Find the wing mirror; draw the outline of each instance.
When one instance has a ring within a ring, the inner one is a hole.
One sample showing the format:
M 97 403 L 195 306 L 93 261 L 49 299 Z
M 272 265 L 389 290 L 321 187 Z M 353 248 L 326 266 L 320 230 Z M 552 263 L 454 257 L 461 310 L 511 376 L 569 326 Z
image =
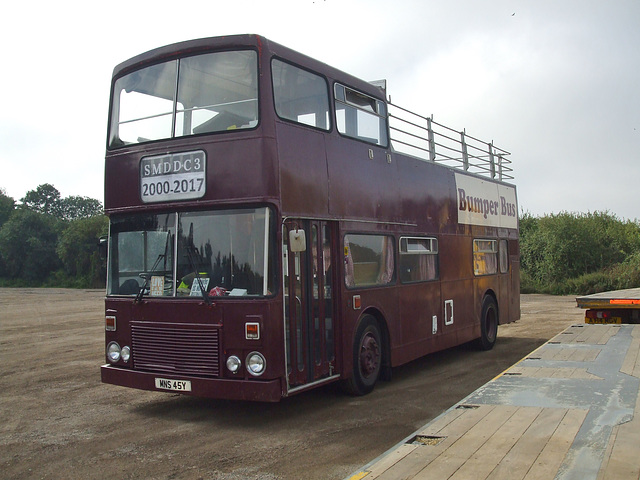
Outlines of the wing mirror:
M 305 231 L 301 229 L 295 229 L 289 231 L 289 247 L 292 252 L 302 252 L 306 251 L 306 238 Z

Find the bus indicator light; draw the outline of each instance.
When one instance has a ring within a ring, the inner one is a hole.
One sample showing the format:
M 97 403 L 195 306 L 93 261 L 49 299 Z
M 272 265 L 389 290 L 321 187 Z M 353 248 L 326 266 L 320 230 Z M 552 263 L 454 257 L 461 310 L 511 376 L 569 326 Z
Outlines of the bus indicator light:
M 259 324 L 257 323 L 246 323 L 245 326 L 245 335 L 247 340 L 259 340 L 260 338 L 260 331 Z
M 353 298 L 353 306 L 354 310 L 358 310 L 361 309 L 361 299 L 360 295 L 354 295 Z
M 105 330 L 108 331 L 116 331 L 116 317 L 114 316 L 106 316 L 105 319 Z

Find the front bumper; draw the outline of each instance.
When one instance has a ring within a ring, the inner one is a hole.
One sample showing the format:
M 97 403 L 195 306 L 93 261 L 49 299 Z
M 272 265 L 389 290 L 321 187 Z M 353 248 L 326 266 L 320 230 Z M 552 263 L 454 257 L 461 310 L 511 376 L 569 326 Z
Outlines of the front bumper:
M 138 389 L 168 393 L 177 393 L 156 387 L 155 379 L 159 377 L 177 380 L 186 380 L 191 382 L 191 391 L 184 394 L 207 398 L 270 402 L 279 402 L 285 395 L 285 391 L 279 379 L 263 381 L 248 380 L 218 379 L 183 376 L 175 376 L 130 370 L 116 367 L 106 364 L 101 367 L 101 381 L 105 383 Z

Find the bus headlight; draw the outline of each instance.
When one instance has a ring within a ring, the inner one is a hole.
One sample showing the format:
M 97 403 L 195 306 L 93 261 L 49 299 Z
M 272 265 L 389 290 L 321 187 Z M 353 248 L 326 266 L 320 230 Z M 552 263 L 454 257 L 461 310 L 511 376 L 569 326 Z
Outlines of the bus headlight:
M 107 357 L 110 362 L 115 363 L 119 361 L 121 357 L 121 349 L 118 343 L 114 341 L 113 341 L 108 344 L 107 349 Z
M 255 376 L 259 376 L 263 374 L 266 368 L 266 360 L 264 356 L 258 352 L 253 352 L 248 355 L 246 360 L 247 370 L 251 375 Z
M 233 355 L 227 359 L 226 364 L 226 365 L 228 369 L 231 373 L 237 373 L 241 365 L 241 361 L 240 360 L 237 356 Z
M 121 350 L 121 358 L 124 362 L 128 362 L 130 358 L 131 354 L 130 347 L 128 346 L 124 346 Z

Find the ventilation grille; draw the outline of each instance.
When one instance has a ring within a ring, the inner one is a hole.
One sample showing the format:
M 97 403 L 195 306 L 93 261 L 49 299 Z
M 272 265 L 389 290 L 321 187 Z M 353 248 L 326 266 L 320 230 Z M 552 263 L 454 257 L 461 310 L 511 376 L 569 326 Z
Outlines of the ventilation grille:
M 131 322 L 133 367 L 138 370 L 168 374 L 215 377 L 219 376 L 220 365 L 219 346 L 219 328 L 206 325 L 191 324 L 187 325 L 180 325 L 146 322 Z

